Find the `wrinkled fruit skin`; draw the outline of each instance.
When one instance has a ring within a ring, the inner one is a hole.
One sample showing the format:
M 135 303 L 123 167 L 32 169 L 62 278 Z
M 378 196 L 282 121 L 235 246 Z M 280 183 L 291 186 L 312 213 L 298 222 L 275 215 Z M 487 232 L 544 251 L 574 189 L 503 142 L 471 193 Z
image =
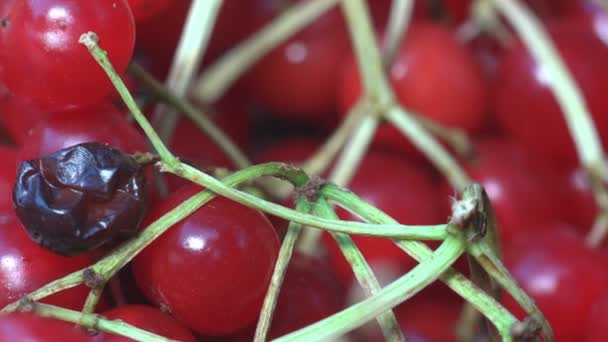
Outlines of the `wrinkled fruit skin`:
M 56 152 L 47 156 L 23 162 L 20 167 L 13 192 L 13 200 L 17 215 L 33 240 L 44 247 L 59 254 L 69 256 L 89 251 L 118 237 L 133 235 L 145 214 L 147 205 L 147 187 L 142 169 L 130 156 L 105 144 L 95 143 L 83 143 Z

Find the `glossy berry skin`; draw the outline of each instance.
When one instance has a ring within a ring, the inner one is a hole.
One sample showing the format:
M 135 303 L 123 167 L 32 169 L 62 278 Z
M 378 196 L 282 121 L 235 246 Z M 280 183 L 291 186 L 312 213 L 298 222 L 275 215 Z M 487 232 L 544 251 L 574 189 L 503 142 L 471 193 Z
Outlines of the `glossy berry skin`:
M 481 184 L 485 189 L 492 203 L 498 224 L 501 241 L 507 243 L 512 240 L 518 235 L 528 231 L 530 227 L 562 220 L 567 208 L 562 208 L 565 202 L 560 188 L 561 176 L 554 168 L 531 155 L 521 146 L 508 140 L 490 139 L 476 141 L 477 156 L 464 164 L 465 169 L 472 179 Z M 448 195 L 455 195 L 452 189 L 447 183 L 444 187 L 444 203 L 448 206 Z
M 17 156 L 17 151 L 15 148 L 7 146 L 0 146 L 0 159 L 2 162 L 0 165 L 0 193 L 5 194 L 0 197 L 0 223 L 4 221 L 6 216 L 12 216 L 13 206 L 10 196 L 6 196 L 11 190 L 13 186 L 16 174 Z
M 295 253 L 290 261 L 279 296 L 272 323 L 269 338 L 276 338 L 314 323 L 339 311 L 344 305 L 346 293 L 335 277 L 330 267 L 326 262 L 315 257 Z
M 10 313 L 0 317 L 0 341 L 29 341 L 62 342 L 66 341 L 75 342 L 89 342 L 90 338 L 85 330 L 71 323 L 50 318 L 42 317 L 27 313 Z
M 156 304 L 166 308 L 176 319 L 197 332 L 206 335 L 221 335 L 233 333 L 256 321 L 268 285 L 279 247 L 277 234 L 267 218 L 259 212 L 222 197 L 217 197 L 174 226 L 145 249 L 133 261 L 133 271 L 138 284 L 146 296 Z M 189 186 L 171 194 L 162 204 L 151 211 L 150 221 L 160 216 L 191 196 L 201 191 L 201 187 Z
M 608 297 L 605 292 L 601 299 L 596 301 L 593 306 L 592 312 L 587 329 L 587 337 L 585 341 L 590 342 L 600 342 L 608 340 L 608 330 L 605 325 L 605 320 L 608 314 Z
M 608 275 L 606 271 L 606 258 L 598 252 L 586 248 L 578 235 L 572 232 L 556 229 L 550 234 L 531 234 L 505 247 L 504 256 L 505 264 L 519 284 L 534 300 L 553 328 L 556 341 L 580 341 L 587 331 L 586 325 L 591 317 L 593 304 L 597 302 L 606 291 L 608 284 Z M 523 317 L 523 313 L 511 299 L 507 298 L 505 304 L 508 309 L 516 314 L 519 318 Z
M 440 200 L 438 186 L 430 175 L 428 170 L 415 164 L 411 164 L 395 155 L 371 150 L 365 157 L 348 187 L 363 199 L 385 212 L 401 223 L 410 225 L 438 224 L 447 220 L 441 213 L 438 207 Z M 415 261 L 400 249 L 389 239 L 358 236 L 351 237 L 372 266 L 387 268 L 391 274 L 388 279 L 403 273 L 416 265 Z M 336 273 L 345 284 L 350 284 L 353 278 L 352 270 L 333 239 L 325 234 L 322 241 L 328 250 L 329 256 Z M 338 213 L 341 219 L 357 221 L 356 217 L 340 209 Z
M 125 153 L 106 144 L 94 143 L 84 143 L 67 148 L 37 159 L 24 161 L 21 165 L 13 191 L 13 199 L 15 211 L 32 239 L 43 247 L 60 254 L 68 256 L 84 253 L 117 239 L 133 236 L 147 211 L 148 191 L 143 169 L 135 160 Z
M 132 11 L 134 19 L 138 23 L 159 15 L 163 13 L 171 4 L 172 0 L 127 0 L 130 8 Z
M 91 31 L 96 32 L 100 39 L 100 44 L 108 53 L 109 58 L 119 73 L 123 73 L 132 56 L 135 38 L 134 21 L 126 0 L 101 1 L 55 0 L 26 0 L 14 2 L 0 28 L 0 62 L 4 66 L 4 80 L 9 89 L 15 94 L 30 99 L 42 109 L 54 111 L 91 104 L 106 96 L 112 88 L 110 81 L 84 45 L 79 43 L 79 39 L 82 34 Z
M 14 214 L 11 212 L 2 214 L 2 220 L 0 224 L 0 308 L 18 300 L 23 296 L 50 282 L 89 265 L 89 258 L 85 255 L 68 258 L 58 255 L 47 250 L 34 243 L 27 234 Z M 83 285 L 60 292 L 42 300 L 43 302 L 61 306 L 76 310 L 81 310 L 90 289 Z
M 81 143 L 88 142 L 94 142 L 106 143 L 122 150 L 127 153 L 142 152 L 147 150 L 146 142 L 141 133 L 126 120 L 125 116 L 110 103 L 103 103 L 91 108 L 55 114 L 40 122 L 30 132 L 25 143 L 21 148 L 19 156 L 20 160 L 26 160 L 49 154 L 61 149 Z
M 562 113 L 547 85 L 551 77 L 535 62 L 521 43 L 516 43 L 502 59 L 495 85 L 494 110 L 501 125 L 512 137 L 538 156 L 558 162 L 573 165 L 577 162 L 576 152 Z M 600 134 L 604 140 L 608 138 L 608 116 L 603 115 L 608 108 L 608 99 L 605 95 L 608 90 L 605 80 L 608 76 L 608 68 L 605 63 L 608 56 L 608 48 L 589 29 L 571 22 L 552 22 L 548 27 L 554 42 L 576 82 L 580 88 Z
M 480 69 L 471 53 L 457 41 L 450 30 L 439 25 L 427 23 L 414 23 L 410 29 L 390 71 L 390 82 L 400 103 L 408 109 L 444 125 L 463 129 L 468 132 L 476 132 L 485 121 L 486 99 L 485 86 Z M 351 58 L 344 67 L 341 82 L 337 90 L 340 114 L 345 114 L 361 94 L 361 86 L 355 61 Z M 392 147 L 397 147 L 410 144 L 396 130 L 387 124 L 383 124 L 378 131 L 377 142 Z
M 142 305 L 126 305 L 101 313 L 105 318 L 113 320 L 118 319 L 139 328 L 176 341 L 185 342 L 195 342 L 196 340 L 190 331 L 169 315 L 160 311 L 158 308 Z M 97 342 L 128 342 L 133 340 L 129 338 L 109 333 L 101 332 L 91 340 Z
M 332 10 L 298 33 L 286 42 L 278 46 L 256 63 L 244 81 L 246 87 L 261 106 L 276 116 L 300 120 L 320 120 L 327 123 L 331 123 L 337 121 L 335 114 L 335 90 L 338 84 L 340 66 L 343 62 L 344 57 L 348 52 L 349 40 L 340 11 Z M 278 8 L 272 8 L 270 12 L 275 15 L 279 14 Z M 289 92 L 289 96 L 285 96 L 285 92 Z M 266 5 L 261 8 L 273 7 Z
M 26 99 L 15 96 L 9 92 L 4 85 L 0 83 L 0 114 L 0 122 L 9 134 L 12 140 L 18 145 L 22 145 L 26 140 L 29 130 L 33 128 L 37 123 L 43 120 L 48 116 L 48 112 L 42 111 Z

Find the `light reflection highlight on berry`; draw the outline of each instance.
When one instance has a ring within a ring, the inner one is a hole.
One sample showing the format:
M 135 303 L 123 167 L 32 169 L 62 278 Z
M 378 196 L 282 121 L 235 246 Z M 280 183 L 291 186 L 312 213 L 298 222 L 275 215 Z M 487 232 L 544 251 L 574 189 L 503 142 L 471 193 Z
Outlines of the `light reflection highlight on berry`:
M 19 270 L 22 266 L 21 258 L 19 258 L 13 255 L 4 255 L 0 260 L 0 272 L 6 275 L 6 279 L 8 279 L 8 284 L 3 285 L 9 287 L 20 288 L 24 286 L 24 280 L 22 274 Z

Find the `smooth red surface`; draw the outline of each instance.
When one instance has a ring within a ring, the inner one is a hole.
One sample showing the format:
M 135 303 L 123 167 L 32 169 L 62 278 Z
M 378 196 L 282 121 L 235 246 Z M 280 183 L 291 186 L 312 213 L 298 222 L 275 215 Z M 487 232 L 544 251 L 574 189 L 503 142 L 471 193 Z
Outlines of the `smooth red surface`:
M 608 341 L 608 329 L 606 329 L 606 317 L 608 317 L 608 292 L 605 292 L 601 299 L 596 301 L 593 306 L 592 312 L 587 329 L 586 342 L 599 342 Z
M 438 188 L 428 170 L 417 165 L 409 163 L 395 155 L 374 151 L 370 151 L 361 164 L 348 188 L 365 200 L 388 214 L 401 223 L 410 225 L 439 224 L 446 221 L 447 217 L 443 216 L 439 208 L 440 198 Z M 370 264 L 379 268 L 388 267 L 393 274 L 389 278 L 402 274 L 414 266 L 416 262 L 387 238 L 373 238 L 353 235 L 353 239 Z M 328 250 L 330 259 L 337 275 L 348 285 L 353 278 L 352 270 L 336 244 L 328 235 L 324 234 L 322 241 Z M 341 209 L 337 212 L 343 220 L 358 220 L 356 217 Z
M 100 44 L 108 53 L 109 59 L 120 73 L 124 72 L 132 56 L 135 38 L 135 33 L 133 17 L 126 0 L 107 1 L 103 0 L 23 0 L 13 2 L 7 16 L 9 22 L 0 28 L 0 62 L 4 67 L 4 81 L 9 89 L 18 96 L 30 99 L 42 109 L 54 111 L 91 104 L 98 101 L 110 92 L 112 86 L 106 75 L 88 51 L 86 47 L 78 42 L 82 34 L 91 31 L 96 32 L 100 39 Z
M 104 103 L 89 109 L 84 109 L 52 115 L 31 130 L 26 141 L 22 147 L 19 156 L 20 160 L 25 160 L 48 154 L 69 146 L 85 142 L 95 142 L 107 143 L 128 153 L 147 151 L 145 139 L 141 133 L 127 121 L 124 115 L 111 104 Z
M 286 42 L 278 46 L 256 63 L 244 80 L 244 83 L 254 100 L 275 116 L 301 120 L 319 120 L 329 123 L 337 121 L 335 114 L 335 90 L 338 85 L 340 67 L 349 48 L 349 40 L 342 15 L 339 9 L 334 9 L 321 17 Z M 281 9 L 281 5 L 269 6 L 269 2 L 260 8 L 268 12 L 257 14 L 266 21 L 270 18 L 279 14 Z
M 101 315 L 108 319 L 119 319 L 127 323 L 139 328 L 170 339 L 182 342 L 194 342 L 196 339 L 189 330 L 178 322 L 168 314 L 162 312 L 157 308 L 149 306 L 139 305 L 125 305 L 102 313 Z M 113 334 L 102 332 L 92 339 L 96 342 L 125 342 L 132 341 L 132 339 Z
M 606 271 L 606 258 L 598 252 L 586 248 L 579 236 L 571 232 L 556 229 L 552 234 L 532 234 L 505 247 L 504 254 L 505 264 L 519 284 L 534 300 L 551 325 L 557 341 L 580 341 L 587 332 L 586 325 L 591 316 L 593 306 L 606 291 L 608 284 L 608 275 Z M 520 318 L 524 316 L 513 300 L 508 297 L 505 301 L 506 306 Z
M 0 227 L 0 308 L 18 300 L 23 296 L 50 282 L 89 265 L 89 257 L 85 255 L 67 258 L 53 253 L 39 246 L 31 240 L 17 219 L 12 212 L 1 216 Z M 81 310 L 89 291 L 85 285 L 80 286 L 60 292 L 42 300 L 47 303 L 66 307 L 76 310 Z
M 12 313 L 0 316 L 0 341 L 4 342 L 25 341 L 64 342 L 68 341 L 73 342 L 86 342 L 91 340 L 85 330 L 75 325 L 75 324 L 49 318 L 40 317 L 32 314 L 16 313 Z
M 47 112 L 41 110 L 26 99 L 12 95 L 3 84 L 0 84 L 0 122 L 9 134 L 11 139 L 19 146 L 24 143 L 30 130 L 39 122 L 48 116 Z
M 0 197 L 0 223 L 12 217 L 13 213 L 13 203 L 10 195 L 12 191 L 15 180 L 17 169 L 16 170 L 17 160 L 17 151 L 15 148 L 8 146 L 0 146 L 0 160 L 2 161 L 0 164 L 0 194 L 3 194 Z
M 576 152 L 562 113 L 548 86 L 550 79 L 546 71 L 533 60 L 521 43 L 516 43 L 502 59 L 495 85 L 495 94 L 493 108 L 502 127 L 515 139 L 537 155 L 562 163 L 573 164 L 577 162 Z M 608 99 L 605 95 L 608 91 L 608 85 L 605 81 L 608 77 L 608 66 L 605 62 L 608 58 L 608 48 L 588 28 L 571 21 L 553 22 L 548 26 L 554 42 L 582 92 L 597 127 L 604 139 L 608 139 L 608 116 L 604 115 L 608 107 Z
M 268 285 L 279 247 L 277 234 L 267 218 L 259 212 L 219 196 L 200 208 L 193 214 L 173 227 L 140 253 L 134 260 L 133 269 L 138 285 L 151 301 L 168 309 L 174 317 L 198 333 L 210 335 L 229 334 L 245 327 L 256 320 Z M 151 211 L 150 220 L 158 217 L 201 190 L 198 186 L 191 186 L 174 193 L 159 206 Z
M 172 1 L 170 0 L 127 0 L 130 8 L 131 8 L 135 21 L 138 22 L 144 21 L 147 19 L 157 16 L 161 14 L 171 5 Z
M 436 24 L 417 22 L 409 29 L 401 49 L 390 71 L 390 82 L 400 103 L 410 110 L 444 125 L 463 129 L 469 132 L 476 132 L 484 122 L 486 113 L 486 91 L 480 68 L 471 52 L 457 41 L 450 30 Z M 361 86 L 355 61 L 351 58 L 344 67 L 342 77 L 337 92 L 340 113 L 345 114 L 361 94 Z M 386 123 L 381 125 L 377 133 L 376 140 L 380 144 L 412 150 L 411 144 L 395 129 Z

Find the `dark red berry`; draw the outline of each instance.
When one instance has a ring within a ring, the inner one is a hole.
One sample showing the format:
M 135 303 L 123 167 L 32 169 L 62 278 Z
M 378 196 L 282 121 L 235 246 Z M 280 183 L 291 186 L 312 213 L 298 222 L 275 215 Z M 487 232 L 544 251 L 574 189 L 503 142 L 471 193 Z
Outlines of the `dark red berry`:
M 587 329 L 587 339 L 584 341 L 591 342 L 599 342 L 608 341 L 608 329 L 606 329 L 606 317 L 608 317 L 608 292 L 604 292 L 603 297 L 595 302 L 593 306 L 592 312 Z
M 3 78 L 8 88 L 16 95 L 30 99 L 42 109 L 54 111 L 91 104 L 99 100 L 109 93 L 112 88 L 110 81 L 84 45 L 79 43 L 80 36 L 90 31 L 96 32 L 100 39 L 100 43 L 107 52 L 109 58 L 119 73 L 124 72 L 133 52 L 135 37 L 134 23 L 131 11 L 125 0 L 92 0 L 88 1 L 72 0 L 23 0 L 12 2 L 0 26 L 0 62 L 4 67 Z
M 279 248 L 278 235 L 268 220 L 262 213 L 222 197 L 216 197 L 184 220 L 176 224 L 144 250 L 134 259 L 133 270 L 138 284 L 146 296 L 155 303 L 165 308 L 179 321 L 199 333 L 207 335 L 220 335 L 229 334 L 246 327 L 257 319 Z M 156 219 L 202 189 L 196 186 L 189 186 L 175 192 L 151 212 L 149 220 Z
M 63 342 L 67 341 L 74 342 L 90 342 L 90 337 L 83 328 L 79 327 L 75 324 L 50 318 L 42 317 L 27 313 L 11 313 L 0 316 L 0 341 L 6 342 L 13 341 L 33 341 L 56 342 Z
M 133 235 L 146 212 L 147 200 L 147 190 L 142 168 L 135 160 L 121 151 L 104 144 L 94 143 L 83 143 L 37 159 L 24 161 L 21 165 L 14 188 L 13 197 L 16 212 L 32 239 L 44 247 L 63 255 L 74 255 L 91 250 L 118 237 Z
M 135 21 L 138 22 L 145 21 L 145 20 L 156 16 L 161 14 L 171 5 L 172 1 L 170 0 L 127 0 L 130 7 L 132 11 Z
M 167 313 L 161 312 L 158 308 L 141 305 L 126 305 L 101 313 L 105 318 L 113 320 L 118 319 L 139 328 L 176 341 L 185 342 L 195 342 L 196 340 L 190 331 L 179 323 Z M 101 333 L 93 338 L 93 342 L 128 342 L 133 340 L 123 336 L 107 333 Z

